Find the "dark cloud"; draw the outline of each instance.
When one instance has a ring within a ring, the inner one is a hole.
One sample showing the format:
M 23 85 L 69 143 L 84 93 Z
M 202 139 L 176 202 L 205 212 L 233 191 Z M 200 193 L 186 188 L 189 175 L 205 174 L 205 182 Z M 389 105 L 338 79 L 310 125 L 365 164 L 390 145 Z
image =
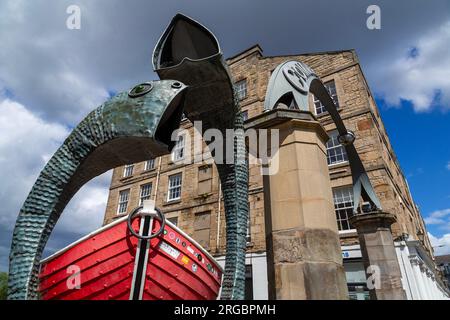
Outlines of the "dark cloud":
M 360 56 L 363 65 L 370 70 L 415 44 L 418 37 L 449 19 L 450 6 L 448 1 L 328 1 L 145 1 L 139 0 L 121 1 L 117 0 L 77 1 L 36 0 L 32 1 L 3 1 L 0 7 L 0 53 L 0 79 L 15 95 L 18 101 L 38 112 L 46 119 L 62 121 L 72 124 L 80 120 L 83 115 L 106 98 L 109 91 L 121 91 L 141 80 L 155 78 L 151 68 L 150 59 L 153 47 L 162 31 L 175 13 L 182 12 L 197 19 L 212 29 L 219 38 L 226 55 L 232 55 L 257 42 L 261 44 L 267 55 L 271 55 L 355 48 Z M 68 30 L 65 25 L 66 9 L 69 4 L 81 5 L 82 30 Z M 366 8 L 371 4 L 378 4 L 381 8 L 382 29 L 373 31 L 366 29 Z

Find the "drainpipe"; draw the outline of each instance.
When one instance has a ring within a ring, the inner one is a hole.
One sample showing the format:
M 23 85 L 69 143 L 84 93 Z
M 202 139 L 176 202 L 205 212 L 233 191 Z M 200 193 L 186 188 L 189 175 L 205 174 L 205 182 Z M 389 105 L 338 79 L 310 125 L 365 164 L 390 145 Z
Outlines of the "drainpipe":
M 161 167 L 162 157 L 159 157 L 159 159 L 157 175 L 155 184 L 156 184 L 155 188 L 155 192 L 154 197 L 155 204 L 156 206 L 157 194 L 159 185 L 159 181 L 160 177 Z

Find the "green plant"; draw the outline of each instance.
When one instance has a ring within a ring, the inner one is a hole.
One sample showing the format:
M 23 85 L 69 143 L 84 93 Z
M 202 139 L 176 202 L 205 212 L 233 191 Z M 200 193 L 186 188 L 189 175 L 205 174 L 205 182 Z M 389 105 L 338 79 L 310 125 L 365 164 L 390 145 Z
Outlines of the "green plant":
M 0 300 L 6 300 L 7 296 L 7 284 L 8 274 L 5 272 L 0 272 Z

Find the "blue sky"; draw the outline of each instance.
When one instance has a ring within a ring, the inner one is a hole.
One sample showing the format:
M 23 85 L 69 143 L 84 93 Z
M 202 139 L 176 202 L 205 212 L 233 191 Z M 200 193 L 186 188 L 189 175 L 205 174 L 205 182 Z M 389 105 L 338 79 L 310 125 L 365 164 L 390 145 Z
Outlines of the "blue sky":
M 438 103 L 432 110 L 425 112 L 414 112 L 410 102 L 402 100 L 401 105 L 394 107 L 390 106 L 382 99 L 377 99 L 377 103 L 381 111 L 382 118 L 402 169 L 408 181 L 412 194 L 422 213 L 426 217 L 435 211 L 444 210 L 450 207 L 450 170 L 449 166 L 450 152 L 449 142 L 450 134 L 450 112 L 444 112 Z M 437 225 L 428 223 L 428 231 L 434 235 L 440 237 L 450 231 L 447 224 Z
M 6 270 L 12 230 L 19 210 L 41 169 L 70 131 L 87 113 L 102 103 L 113 93 L 128 89 L 137 83 L 158 78 L 150 66 L 152 49 L 165 27 L 178 11 L 202 22 L 216 34 L 227 58 L 257 43 L 263 48 L 265 56 L 282 55 L 355 48 L 371 90 L 377 99 L 385 125 L 416 202 L 420 207 L 438 254 L 450 253 L 450 171 L 447 167 L 450 161 L 449 144 L 450 118 L 450 2 L 446 0 L 380 0 L 298 0 L 226 0 L 151 0 L 1 0 L 0 5 L 0 178 L 0 270 Z M 107 199 L 111 173 L 107 173 L 86 184 L 70 202 L 56 227 L 46 248 L 48 254 L 100 227 Z M 367 6 L 378 4 L 381 10 L 381 30 L 369 30 L 366 26 Z M 81 30 L 70 30 L 66 28 L 67 7 L 74 4 L 81 7 Z

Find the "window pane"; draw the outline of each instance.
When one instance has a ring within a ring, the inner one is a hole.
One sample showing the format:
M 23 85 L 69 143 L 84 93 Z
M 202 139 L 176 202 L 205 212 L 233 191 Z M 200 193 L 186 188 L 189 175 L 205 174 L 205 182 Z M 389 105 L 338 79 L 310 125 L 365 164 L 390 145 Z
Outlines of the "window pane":
M 134 166 L 133 164 L 129 165 L 125 165 L 124 170 L 123 178 L 124 177 L 128 177 L 132 176 L 133 172 Z
M 173 175 L 169 177 L 169 184 L 168 197 L 168 201 L 180 199 L 181 197 L 181 193 L 182 177 L 181 173 L 179 174 Z
M 339 230 L 346 230 L 353 229 L 348 219 L 353 215 L 353 190 L 352 186 L 337 188 L 333 189 L 333 194 L 335 209 L 336 216 Z
M 336 107 L 339 108 L 339 104 L 335 83 L 334 81 L 330 81 L 324 84 L 325 89 L 326 88 Z M 314 95 L 313 98 L 315 108 L 316 114 L 317 116 L 326 112 L 325 106 L 323 106 L 321 102 Z
M 154 169 L 155 165 L 155 159 L 151 159 L 145 162 L 145 170 L 148 171 L 146 170 L 150 170 Z
M 242 80 L 236 83 L 235 84 L 235 89 L 237 96 L 239 100 L 245 99 L 247 95 L 247 82 L 246 80 Z
M 184 144 L 185 146 L 184 139 L 184 135 L 180 135 L 173 149 L 172 154 L 172 161 L 178 161 L 184 158 Z
M 337 129 L 333 131 L 328 133 L 331 139 L 327 142 L 326 146 L 327 150 L 327 159 L 328 165 L 330 165 L 344 162 L 348 161 L 348 158 L 345 149 L 345 147 L 340 144 L 338 140 L 338 134 Z
M 152 183 L 141 186 L 140 193 L 140 205 L 143 205 L 143 201 L 151 199 Z
M 248 118 L 248 111 L 246 110 L 242 112 L 243 119 L 245 122 Z
M 128 188 L 127 190 L 123 190 L 119 192 L 118 210 L 117 212 L 118 214 L 122 214 L 127 212 L 127 207 L 129 198 L 129 194 L 130 190 Z
M 170 217 L 172 218 L 167 218 L 168 222 L 169 221 L 176 226 L 178 225 L 178 217 Z

